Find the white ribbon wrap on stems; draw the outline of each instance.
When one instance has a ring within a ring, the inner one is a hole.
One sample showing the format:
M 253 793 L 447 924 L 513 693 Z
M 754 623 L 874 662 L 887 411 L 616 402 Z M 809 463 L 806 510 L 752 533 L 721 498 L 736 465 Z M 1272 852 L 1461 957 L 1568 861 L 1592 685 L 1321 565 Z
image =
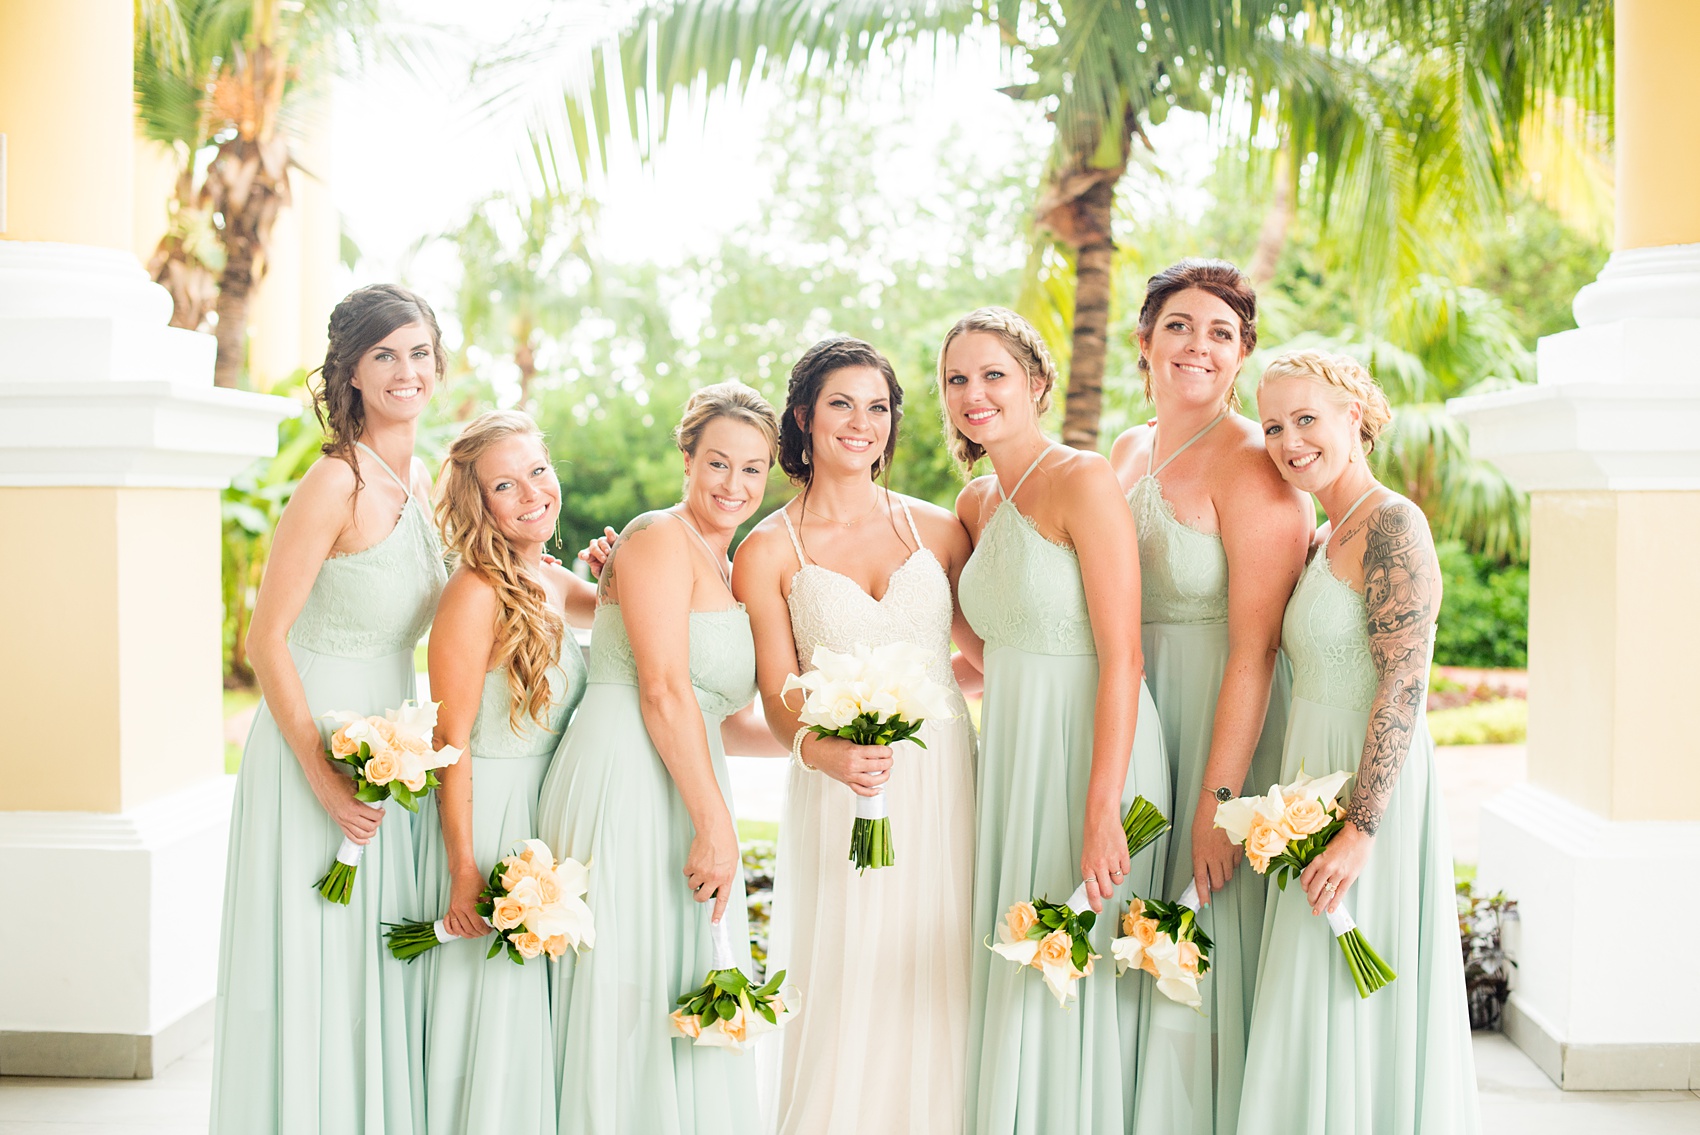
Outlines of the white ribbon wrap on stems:
M 1356 929 L 1356 923 L 1343 905 L 1337 909 L 1325 912 L 1325 916 L 1333 933 L 1336 938 L 1341 937 Z
M 342 841 L 335 857 L 336 862 L 352 867 L 358 867 L 364 850 L 363 845 L 356 844 L 345 837 Z
M 455 940 L 457 936 L 448 930 L 444 919 L 438 919 L 433 924 L 434 933 L 439 944 L 446 944 Z
M 888 811 L 883 788 L 879 794 L 871 797 L 856 794 L 855 818 L 861 820 L 875 820 L 888 818 Z
M 1069 897 L 1065 904 L 1071 910 L 1077 913 L 1090 909 L 1090 906 L 1086 891 L 1086 883 L 1082 882 Z
M 1189 883 L 1178 902 L 1182 906 L 1196 913 L 1200 910 L 1200 902 L 1195 880 Z
M 710 925 L 712 953 L 711 970 L 724 970 L 736 968 L 726 925 L 723 918 L 719 921 L 712 921 Z

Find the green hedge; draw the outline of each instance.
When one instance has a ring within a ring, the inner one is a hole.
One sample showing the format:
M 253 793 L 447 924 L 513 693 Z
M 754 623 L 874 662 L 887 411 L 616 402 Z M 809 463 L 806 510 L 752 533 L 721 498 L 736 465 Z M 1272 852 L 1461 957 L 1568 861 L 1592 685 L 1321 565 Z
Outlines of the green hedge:
M 1443 604 L 1437 631 L 1435 661 L 1442 665 L 1521 669 L 1527 668 L 1529 574 L 1526 565 L 1502 565 L 1472 553 L 1455 541 L 1437 545 L 1444 586 Z

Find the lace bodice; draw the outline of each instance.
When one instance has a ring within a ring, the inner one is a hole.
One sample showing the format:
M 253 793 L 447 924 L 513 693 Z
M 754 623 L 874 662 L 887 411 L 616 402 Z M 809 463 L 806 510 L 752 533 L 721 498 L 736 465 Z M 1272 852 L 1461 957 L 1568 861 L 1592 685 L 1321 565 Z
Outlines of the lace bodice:
M 911 642 L 928 650 L 930 676 L 950 689 L 956 688 L 950 664 L 953 603 L 948 576 L 932 552 L 924 547 L 905 506 L 904 511 L 918 547 L 890 576 L 885 594 L 877 601 L 847 576 L 806 560 L 787 516 L 783 516 L 801 565 L 792 577 L 788 604 L 799 663 L 806 669 L 817 645 L 846 654 L 858 643 L 874 647 L 900 641 Z
M 754 647 L 748 617 L 741 604 L 727 609 L 689 612 L 689 670 L 701 711 L 712 716 L 725 717 L 749 703 L 756 693 Z M 588 668 L 589 682 L 637 685 L 636 663 L 618 604 L 605 602 L 595 611 Z
M 1127 495 L 1137 526 L 1142 592 L 1142 623 L 1201 624 L 1226 622 L 1228 612 L 1228 564 L 1221 536 L 1202 532 L 1179 522 L 1155 475 L 1146 474 Z
M 1369 648 L 1366 607 L 1363 598 L 1331 572 L 1324 547 L 1317 552 L 1303 573 L 1286 608 L 1282 630 L 1282 646 L 1293 667 L 1293 697 L 1344 709 L 1369 712 L 1377 684 L 1377 675 Z
M 988 647 L 1009 646 L 1031 653 L 1064 656 L 1096 655 L 1095 646 L 1078 559 L 1073 551 L 1046 539 L 1012 501 L 1004 500 L 994 511 L 961 574 L 957 594 L 966 619 Z
M 393 531 L 380 542 L 359 552 L 326 558 L 288 638 L 292 643 L 317 653 L 350 658 L 375 658 L 413 649 L 429 627 L 447 575 L 440 541 L 422 506 L 410 497 Z
M 552 699 L 546 713 L 547 729 L 522 710 L 517 734 L 510 722 L 510 694 L 507 667 L 499 667 L 486 674 L 478 712 L 470 734 L 469 751 L 477 759 L 518 759 L 552 754 L 569 718 L 583 696 L 586 684 L 586 665 L 569 629 L 563 636 L 563 646 L 557 662 L 546 673 Z

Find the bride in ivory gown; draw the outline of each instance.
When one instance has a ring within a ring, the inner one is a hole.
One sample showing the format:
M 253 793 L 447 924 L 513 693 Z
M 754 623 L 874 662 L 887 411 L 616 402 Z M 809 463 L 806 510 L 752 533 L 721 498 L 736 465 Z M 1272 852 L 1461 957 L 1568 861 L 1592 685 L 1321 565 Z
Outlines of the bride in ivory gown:
M 888 361 L 865 342 L 838 336 L 811 347 L 792 371 L 781 421 L 780 465 L 803 492 L 758 526 L 737 552 L 733 588 L 749 613 L 756 646 L 757 680 L 770 729 L 796 754 L 780 833 L 771 970 L 788 969 L 788 980 L 805 991 L 805 1010 L 783 1033 L 776 1122 L 784 1135 L 833 1135 L 875 1131 L 897 1135 L 953 1135 L 962 1128 L 972 927 L 969 884 L 973 858 L 973 729 L 951 673 L 951 639 L 977 658 L 978 641 L 954 607 L 955 580 L 971 549 L 957 518 L 939 507 L 892 493 L 878 482 L 894 451 L 903 395 Z M 933 677 L 950 688 L 957 716 L 925 722 L 919 735 L 926 745 L 862 746 L 807 733 L 779 693 L 787 675 L 808 669 L 816 645 L 840 650 L 908 641 L 927 649 Z M 895 864 L 858 874 L 847 858 L 856 799 L 884 791 L 888 797 Z

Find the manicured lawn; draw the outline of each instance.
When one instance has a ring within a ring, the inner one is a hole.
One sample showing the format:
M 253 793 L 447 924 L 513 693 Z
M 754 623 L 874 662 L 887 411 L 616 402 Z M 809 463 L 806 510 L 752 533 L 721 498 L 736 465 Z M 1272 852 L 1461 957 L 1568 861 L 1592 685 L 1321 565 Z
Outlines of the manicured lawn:
M 1454 708 L 1435 710 L 1427 714 L 1430 730 L 1436 745 L 1459 745 L 1521 743 L 1527 739 L 1528 702 L 1520 698 L 1502 698 L 1476 702 Z

